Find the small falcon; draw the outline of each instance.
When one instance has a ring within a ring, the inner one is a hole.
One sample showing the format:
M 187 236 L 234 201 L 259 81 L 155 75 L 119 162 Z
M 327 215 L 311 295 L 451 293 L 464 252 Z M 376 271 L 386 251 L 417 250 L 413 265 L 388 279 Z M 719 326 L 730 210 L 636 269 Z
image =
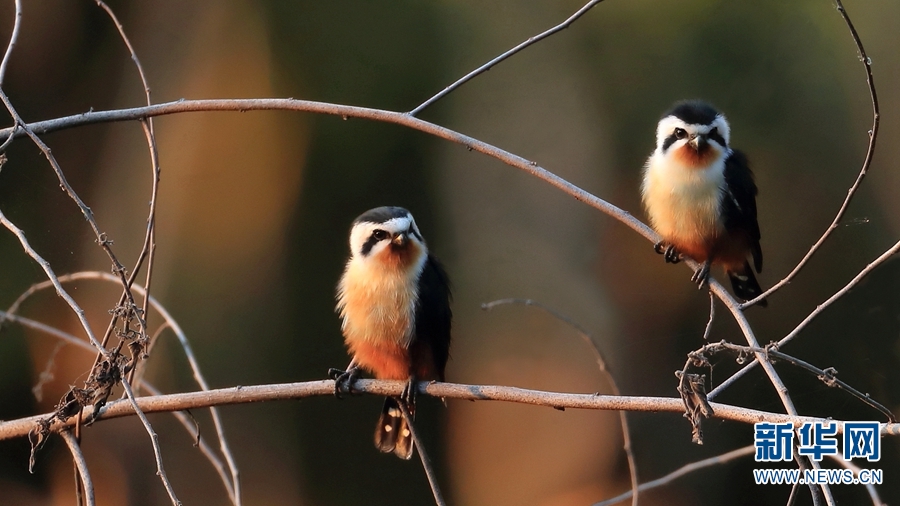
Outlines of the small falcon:
M 664 254 L 667 262 L 676 263 L 685 255 L 702 264 L 691 279 L 702 288 L 708 278 L 711 264 L 721 264 L 730 278 L 735 295 L 746 300 L 754 299 L 763 292 L 755 277 L 748 259 L 752 259 L 756 271 L 761 272 L 763 259 L 755 198 L 757 189 L 745 155 L 729 147 L 730 128 L 723 114 L 702 101 L 685 101 L 677 104 L 658 123 L 656 149 L 646 162 L 642 186 L 642 199 L 652 226 L 663 240 L 654 247 L 657 253 Z M 764 299 L 757 303 L 764 308 L 768 302 Z
M 402 207 L 378 207 L 364 213 L 354 220 L 350 235 L 351 254 L 337 288 L 337 311 L 342 319 L 342 332 L 352 360 L 346 371 L 331 370 L 330 374 L 336 379 L 336 394 L 345 386 L 350 387 L 362 368 L 379 379 L 408 380 L 401 398 L 387 397 L 375 431 L 375 445 L 381 452 L 392 453 L 403 459 L 410 459 L 413 448 L 413 440 L 399 403 L 403 403 L 414 417 L 416 385 L 417 380 L 443 380 L 451 339 L 451 296 L 448 278 L 442 266 L 429 252 L 411 213 Z

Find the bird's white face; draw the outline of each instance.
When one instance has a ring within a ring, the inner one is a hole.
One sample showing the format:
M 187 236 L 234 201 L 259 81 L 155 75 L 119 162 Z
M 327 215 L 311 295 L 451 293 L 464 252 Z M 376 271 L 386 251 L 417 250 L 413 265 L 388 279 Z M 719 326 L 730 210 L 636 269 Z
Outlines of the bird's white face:
M 656 154 L 678 161 L 689 167 L 698 168 L 708 167 L 728 154 L 730 138 L 730 127 L 722 114 L 716 116 L 712 123 L 704 125 L 687 123 L 675 116 L 667 116 L 659 122 L 657 130 L 657 143 Z
M 396 217 L 380 223 L 368 222 L 360 222 L 355 224 L 352 229 L 350 239 L 351 254 L 354 261 L 370 264 L 376 264 L 406 266 L 417 263 L 427 251 L 424 241 L 412 216 L 408 213 L 406 216 Z

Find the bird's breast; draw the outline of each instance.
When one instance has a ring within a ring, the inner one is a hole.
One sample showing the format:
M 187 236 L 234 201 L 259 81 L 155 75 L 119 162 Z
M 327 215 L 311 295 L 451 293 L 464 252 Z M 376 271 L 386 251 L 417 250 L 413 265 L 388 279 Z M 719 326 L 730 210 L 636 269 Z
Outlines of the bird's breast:
M 400 270 L 377 268 L 356 264 L 350 261 L 339 285 L 338 296 L 338 310 L 342 319 L 342 328 L 346 343 L 366 343 L 378 345 L 394 344 L 404 348 L 408 347 L 414 331 L 415 308 L 417 301 L 417 278 Z
M 724 185 L 724 162 L 717 163 L 706 169 L 690 168 L 676 161 L 669 162 L 654 155 L 649 161 L 646 168 L 642 191 L 643 202 L 648 212 L 652 226 L 662 238 L 696 259 L 701 253 L 690 254 L 687 250 L 704 249 L 705 245 L 710 245 L 723 231 L 720 208 Z

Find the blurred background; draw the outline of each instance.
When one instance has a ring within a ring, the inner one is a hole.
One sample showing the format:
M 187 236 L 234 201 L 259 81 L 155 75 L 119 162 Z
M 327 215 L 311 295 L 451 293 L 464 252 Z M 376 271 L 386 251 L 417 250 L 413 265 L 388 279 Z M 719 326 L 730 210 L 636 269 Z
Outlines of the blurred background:
M 686 353 L 701 346 L 710 301 L 689 282 L 689 269 L 665 264 L 643 237 L 537 179 L 465 148 L 399 126 L 299 112 L 185 113 L 155 119 L 162 169 L 153 293 L 183 326 L 212 387 L 313 380 L 348 362 L 334 311 L 334 288 L 348 253 L 347 238 L 352 218 L 371 207 L 396 204 L 412 210 L 433 252 L 444 261 L 455 285 L 454 340 L 448 381 L 585 393 L 609 391 L 578 332 L 536 308 L 504 305 L 485 313 L 480 304 L 509 296 L 535 299 L 588 328 L 626 395 L 672 396 Z M 829 224 L 861 167 L 871 121 L 870 101 L 857 51 L 832 1 L 607 1 L 569 28 L 492 69 L 420 114 L 424 118 L 519 154 L 642 218 L 639 191 L 642 164 L 652 150 L 658 117 L 677 99 L 704 98 L 728 114 L 734 146 L 747 152 L 756 174 L 765 264 L 760 282 L 769 287 L 790 270 Z M 466 72 L 567 17 L 584 3 L 455 0 L 370 2 L 161 0 L 153 2 L 112 2 L 146 70 L 155 102 L 204 98 L 290 97 L 408 111 Z M 418 421 L 450 504 L 590 505 L 629 488 L 617 414 L 513 405 L 422 399 Z M 421 464 L 379 454 L 370 442 L 381 399 L 367 396 L 338 400 L 328 397 L 222 408 L 225 427 L 242 475 L 245 504 L 427 504 L 432 500 Z M 847 6 L 871 56 L 883 114 L 878 149 L 868 177 L 838 230 L 795 281 L 748 314 L 762 344 L 778 339 L 900 237 L 900 55 L 900 2 L 848 0 Z M 25 2 L 22 31 L 3 86 L 26 121 L 37 121 L 86 111 L 143 105 L 142 89 L 130 57 L 105 13 L 90 1 Z M 823 314 L 783 351 L 822 367 L 836 367 L 842 379 L 900 413 L 900 261 L 894 258 Z M 44 136 L 123 261 L 133 262 L 141 248 L 150 192 L 150 163 L 140 125 L 136 122 L 83 127 Z M 110 269 L 105 256 L 35 145 L 22 138 L 10 146 L 0 177 L 0 207 L 59 273 Z M 0 330 L 0 420 L 48 412 L 68 387 L 83 382 L 93 356 L 11 323 Z M 147 435 L 135 418 L 103 422 L 85 430 L 83 443 L 101 504 L 157 505 L 169 502 L 156 474 Z M 675 413 L 628 414 L 641 482 L 655 479 L 683 465 L 753 443 L 751 426 L 717 420 L 706 421 L 704 446 L 690 444 L 690 424 Z M 73 505 L 72 457 L 54 437 L 29 475 L 27 440 L 0 441 L 0 504 Z M 642 504 L 784 504 L 791 487 L 753 485 L 751 457 L 694 474 L 642 496 Z M 184 504 L 228 504 L 215 472 L 171 415 L 152 415 L 168 474 Z M 877 420 L 876 412 L 807 374 L 778 366 L 803 414 L 847 419 Z M 0 233 L 0 308 L 45 275 L 7 231 Z M 196 390 L 183 353 L 167 331 L 151 356 L 147 379 L 165 392 Z M 96 329 L 104 329 L 120 291 L 112 284 L 84 281 L 68 285 Z M 783 410 L 769 382 L 756 370 L 716 400 L 773 411 Z M 29 299 L 20 313 L 82 336 L 73 314 L 48 290 Z M 898 439 L 886 437 L 881 463 L 886 484 L 878 489 L 887 503 L 900 502 Z M 711 340 L 744 341 L 737 327 L 720 305 Z M 0 40 L 7 41 L 13 24 L 13 1 L 0 4 Z M 834 487 L 841 504 L 864 504 L 862 487 Z M 722 355 L 711 373 L 716 383 L 735 369 L 734 359 Z M 212 426 L 206 413 L 193 413 L 211 443 Z

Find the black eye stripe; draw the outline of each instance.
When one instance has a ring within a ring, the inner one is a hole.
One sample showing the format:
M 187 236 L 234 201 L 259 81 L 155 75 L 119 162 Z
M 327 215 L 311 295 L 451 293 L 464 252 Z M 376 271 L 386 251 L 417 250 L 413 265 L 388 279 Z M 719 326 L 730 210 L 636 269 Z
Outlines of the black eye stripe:
M 715 141 L 723 147 L 728 147 L 723 137 L 719 133 L 717 128 L 713 128 L 708 134 L 708 138 Z
M 666 151 L 673 143 L 677 141 L 677 139 L 674 133 L 665 139 L 665 140 L 662 147 L 663 151 Z
M 374 236 L 370 236 L 362 246 L 361 253 L 363 256 L 367 256 L 370 252 L 374 245 L 381 241 L 375 238 Z

